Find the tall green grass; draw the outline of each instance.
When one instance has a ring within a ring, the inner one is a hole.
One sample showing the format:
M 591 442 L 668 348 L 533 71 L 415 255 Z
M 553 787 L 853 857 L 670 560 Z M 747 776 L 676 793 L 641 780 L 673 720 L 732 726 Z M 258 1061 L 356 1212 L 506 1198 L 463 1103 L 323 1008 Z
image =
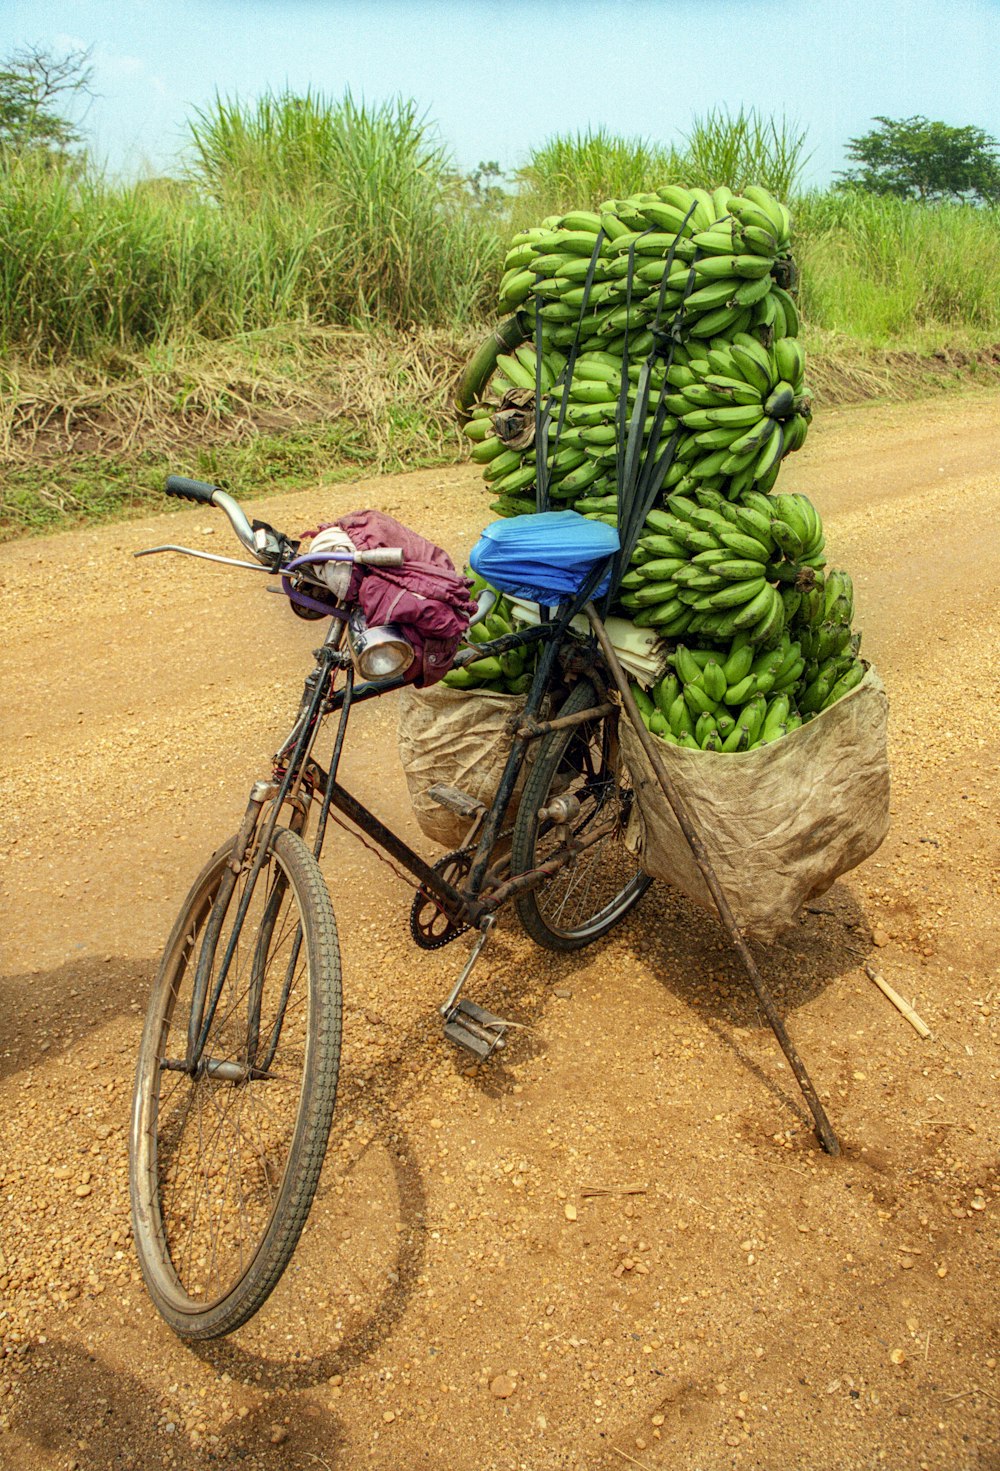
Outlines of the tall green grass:
M 491 225 L 463 206 L 450 154 L 412 102 L 399 99 L 374 109 L 357 104 L 349 94 L 338 103 L 312 93 L 303 97 L 267 95 L 252 105 L 218 99 L 211 110 L 197 113 L 191 125 L 193 177 L 227 215 L 245 219 L 259 212 L 275 218 L 299 217 L 313 221 L 309 248 L 302 258 L 303 285 L 315 317 L 324 299 L 333 322 L 428 323 L 455 324 L 484 309 L 483 281 L 499 263 L 500 244 Z
M 264 99 L 252 108 L 220 102 L 192 122 L 192 177 L 189 189 L 114 185 L 95 173 L 52 169 L 27 156 L 0 167 L 0 351 L 17 349 L 32 355 L 87 355 L 189 335 L 220 338 L 284 323 L 324 325 L 457 325 L 485 314 L 503 250 L 496 227 L 464 206 L 449 158 L 409 103 L 368 110 L 353 103 L 286 97 Z
M 807 135 L 785 119 L 763 116 L 753 109 L 741 109 L 734 114 L 720 107 L 697 119 L 685 139 L 682 162 L 683 182 L 710 189 L 724 184 L 738 192 L 748 184 L 759 184 L 785 201 L 795 195 L 808 156 L 805 152 Z
M 446 147 L 413 102 L 399 100 L 377 108 L 311 95 L 268 95 L 251 104 L 221 99 L 192 117 L 186 178 L 122 185 L 86 168 L 60 171 L 29 157 L 0 164 L 0 352 L 35 362 L 58 358 L 99 360 L 178 342 L 233 340 L 265 331 L 349 326 L 401 332 L 415 326 L 462 330 L 491 320 L 507 241 L 515 228 L 570 207 L 588 207 L 669 181 L 709 186 L 760 181 L 793 204 L 805 324 L 879 345 L 915 345 L 965 336 L 982 342 L 1000 330 L 1000 215 L 968 206 L 925 206 L 857 193 L 795 195 L 806 139 L 790 125 L 748 111 L 707 113 L 679 146 L 592 129 L 548 138 L 527 157 L 504 208 L 484 211 L 460 179 Z
M 576 208 L 593 209 L 608 199 L 623 197 L 677 177 L 680 162 L 673 148 L 638 137 L 622 138 L 601 129 L 553 136 L 531 152 L 528 160 L 516 175 L 516 191 L 512 204 L 515 228 L 548 215 Z
M 720 107 L 697 119 L 679 147 L 637 137 L 621 137 L 600 129 L 553 136 L 531 152 L 527 163 L 517 172 L 512 211 L 516 226 L 570 208 L 593 208 L 606 200 L 650 190 L 666 183 L 681 183 L 712 189 L 724 183 L 738 190 L 748 183 L 759 183 L 784 199 L 793 195 L 807 159 L 805 152 L 806 135 L 787 122 L 741 108 L 734 114 Z
M 806 321 L 880 346 L 947 340 L 966 333 L 981 338 L 1000 332 L 1000 210 L 956 204 L 927 205 L 854 191 L 806 195 L 794 205 L 796 251 L 801 271 L 801 302 Z

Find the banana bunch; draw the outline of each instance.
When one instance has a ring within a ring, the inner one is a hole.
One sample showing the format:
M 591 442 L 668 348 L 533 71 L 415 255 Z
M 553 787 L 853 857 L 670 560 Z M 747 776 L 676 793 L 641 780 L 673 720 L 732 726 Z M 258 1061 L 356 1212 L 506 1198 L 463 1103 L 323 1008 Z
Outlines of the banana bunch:
M 632 690 L 647 728 L 667 741 L 691 749 L 727 753 L 756 749 L 777 739 L 802 723 L 802 716 L 793 708 L 792 693 L 803 664 L 797 645 L 785 635 L 775 648 L 765 653 L 757 652 L 745 631 L 735 636 L 728 651 L 700 650 L 678 645 L 671 658 L 675 668 L 654 687 L 651 697 L 636 684 Z
M 765 191 L 750 185 L 740 196 L 725 188 L 708 191 L 673 186 L 549 218 L 515 236 L 507 255 L 499 299 L 502 311 L 517 312 L 525 331 L 541 344 L 542 364 L 536 365 L 534 347 L 523 345 L 499 358 L 485 397 L 465 427 L 494 498 L 491 508 L 498 516 L 531 512 L 537 475 L 533 452 L 510 450 L 492 423 L 502 396 L 513 388 L 546 394 L 554 423 L 563 404 L 568 349 L 574 348 L 574 365 L 558 443 L 550 448 L 547 472 L 550 499 L 593 518 L 616 520 L 618 447 L 631 427 L 641 369 L 648 359 L 653 369 L 642 429 L 644 443 L 659 409 L 660 445 L 674 436 L 674 453 L 665 488 L 689 494 L 697 483 L 736 499 L 747 489 L 771 490 L 784 456 L 802 446 L 811 416 L 797 312 L 788 288 L 794 285 L 788 209 Z M 669 373 L 660 358 L 650 359 L 656 322 L 671 326 L 674 344 Z M 627 401 L 620 396 L 623 375 L 629 376 Z
M 707 480 L 715 489 L 724 485 L 728 497 L 735 499 L 754 485 L 768 491 L 775 481 L 782 458 L 803 444 L 813 410 L 804 379 L 805 357 L 800 343 L 793 337 L 776 339 L 770 349 L 746 332 L 738 332 L 727 345 L 706 346 L 702 355 L 690 343 L 682 361 L 675 359 L 666 376 L 673 390 L 664 403 L 691 439 L 680 446 L 678 457 L 691 480 Z
M 732 753 L 759 749 L 801 726 L 860 683 L 865 671 L 854 653 L 826 660 L 812 680 L 804 678 L 807 668 L 800 642 L 786 630 L 773 648 L 760 652 L 745 629 L 736 634 L 727 648 L 697 649 L 678 644 L 670 657 L 674 668 L 648 692 L 635 682 L 631 689 L 647 729 L 669 743 L 709 752 Z
M 767 496 L 750 490 L 738 501 L 732 501 L 702 484 L 691 499 L 676 491 L 667 494 L 667 510 L 651 509 L 626 574 L 622 577 L 619 601 L 639 626 L 654 627 L 666 637 L 697 634 L 706 640 L 723 640 L 745 631 L 749 645 L 774 646 L 823 566 L 823 533 L 819 515 L 805 496 Z
M 488 691 L 517 695 L 526 694 L 532 682 L 538 645 L 523 649 L 516 649 L 500 655 L 484 657 L 446 674 L 442 682 L 452 689 Z M 482 645 L 514 631 L 510 604 L 504 596 L 497 594 L 497 600 L 492 610 L 482 622 L 469 629 L 467 645 Z M 476 575 L 472 584 L 472 596 L 476 595 L 490 585 Z
M 799 322 L 791 296 L 774 278 L 794 279 L 788 260 L 791 221 L 787 209 L 764 190 L 750 185 L 740 197 L 725 187 L 708 192 L 669 184 L 654 192 L 606 202 L 598 211 L 576 210 L 515 235 L 505 260 L 498 302 L 503 312 L 522 310 L 533 324 L 540 317 L 553 346 L 570 345 L 579 327 L 585 346 L 593 337 L 614 340 L 625 331 L 643 333 L 657 313 L 672 312 L 683 304 L 691 335 L 708 338 L 764 326 L 780 336 L 795 334 Z
M 807 588 L 785 587 L 780 594 L 791 611 L 781 636 L 762 649 L 749 628 L 738 629 L 727 643 L 715 639 L 709 648 L 677 644 L 669 657 L 673 668 L 648 692 L 635 682 L 631 688 L 647 729 L 667 742 L 691 749 L 728 753 L 753 750 L 770 743 L 811 720 L 860 683 L 865 669 L 858 656 L 861 635 L 852 633 L 853 595 L 850 577 L 842 571 L 832 571 L 827 579 L 817 572 Z M 797 604 L 788 599 L 792 592 L 800 594 Z
M 553 503 L 616 524 L 617 500 L 615 481 L 618 409 L 622 378 L 622 359 L 597 351 L 579 355 L 568 389 L 564 425 L 557 444 L 550 447 L 548 462 L 549 494 Z M 534 511 L 535 503 L 523 493 L 536 479 L 536 450 L 511 451 L 494 431 L 492 406 L 480 403 L 462 431 L 472 442 L 471 458 L 482 465 L 487 487 L 499 497 L 491 507 L 500 516 Z M 513 354 L 497 357 L 498 370 L 490 390 L 503 396 L 512 388 L 535 389 L 536 353 L 531 345 L 521 345 Z M 553 423 L 559 418 L 564 387 L 556 381 L 566 359 L 555 353 L 543 355 L 541 376 L 543 399 L 551 409 Z M 637 388 L 631 377 L 626 393 L 629 407 L 635 402 Z M 676 428 L 676 419 L 666 415 L 663 425 L 667 436 Z M 664 375 L 662 367 L 652 373 L 654 385 L 662 386 Z M 646 428 L 652 428 L 652 415 L 646 420 Z
M 472 443 L 470 458 L 482 466 L 487 487 L 496 498 L 491 508 L 499 517 L 532 513 L 535 509 L 534 488 L 536 476 L 534 449 L 514 450 L 495 431 L 494 418 L 504 395 L 515 388 L 535 392 L 537 372 L 544 389 L 551 389 L 566 367 L 565 357 L 554 352 L 543 354 L 540 370 L 536 367 L 536 355 L 533 347 L 522 343 L 512 354 L 497 357 L 497 370 L 491 381 L 491 400 L 477 403 L 462 432 Z M 571 457 L 574 464 L 582 463 L 582 457 L 564 456 L 560 470 Z
M 854 610 L 852 579 L 843 570 L 832 570 L 818 589 L 814 588 L 793 621 L 799 625 L 800 648 L 805 660 L 798 698 L 799 709 L 806 720 L 813 718 L 859 684 L 864 674 L 864 668 L 858 656 L 862 636 L 851 631 Z

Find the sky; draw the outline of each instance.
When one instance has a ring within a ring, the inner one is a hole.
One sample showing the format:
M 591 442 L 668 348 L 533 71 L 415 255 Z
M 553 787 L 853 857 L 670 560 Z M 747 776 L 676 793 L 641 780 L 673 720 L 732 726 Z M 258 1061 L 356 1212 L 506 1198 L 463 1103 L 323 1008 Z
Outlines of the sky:
M 0 0 L 0 59 L 23 46 L 91 49 L 95 94 L 80 122 L 94 154 L 112 173 L 130 177 L 175 171 L 183 151 L 186 121 L 217 95 L 249 101 L 268 91 L 318 92 L 375 104 L 400 96 L 414 99 L 464 170 L 493 159 L 509 172 L 524 164 L 532 147 L 552 136 L 602 127 L 621 135 L 679 144 L 695 119 L 714 109 L 754 108 L 806 132 L 809 158 L 803 182 L 823 186 L 845 165 L 845 141 L 867 131 L 875 114 L 896 118 L 920 114 L 955 125 L 971 123 L 1000 139 L 1000 0 L 698 0 L 381 0 Z

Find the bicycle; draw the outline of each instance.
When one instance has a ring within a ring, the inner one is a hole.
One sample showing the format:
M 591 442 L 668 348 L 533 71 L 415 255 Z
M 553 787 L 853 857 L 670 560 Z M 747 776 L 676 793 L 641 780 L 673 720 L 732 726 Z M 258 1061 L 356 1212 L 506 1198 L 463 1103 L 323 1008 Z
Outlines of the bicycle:
M 457 664 L 536 645 L 537 665 L 498 786 L 489 807 L 449 788 L 436 789 L 437 799 L 470 821 L 462 847 L 430 865 L 338 782 L 338 771 L 352 708 L 407 684 L 407 639 L 394 625 L 369 630 L 356 607 L 332 598 L 322 568 L 331 560 L 370 566 L 400 566 L 399 550 L 308 552 L 266 523 L 248 521 L 240 506 L 216 486 L 171 476 L 166 492 L 223 510 L 252 563 L 172 545 L 137 554 L 173 551 L 278 575 L 296 613 L 331 621 L 308 678 L 292 729 L 276 753 L 269 778 L 254 783 L 240 829 L 214 853 L 196 880 L 171 931 L 149 1003 L 137 1066 L 131 1128 L 130 1175 L 134 1237 L 146 1286 L 161 1315 L 180 1336 L 204 1340 L 231 1332 L 262 1307 L 292 1256 L 316 1191 L 335 1108 L 341 1045 L 341 973 L 336 918 L 319 862 L 331 815 L 375 844 L 416 881 L 410 932 L 423 948 L 437 948 L 469 930 L 479 930 L 468 959 L 441 1010 L 446 1036 L 484 1060 L 505 1044 L 510 1024 L 460 994 L 504 904 L 511 900 L 523 929 L 539 946 L 571 952 L 606 935 L 639 901 L 651 881 L 623 842 L 633 798 L 616 739 L 621 707 L 612 699 L 605 640 L 591 600 L 602 566 L 547 619 L 458 654 Z M 320 733 L 329 717 L 337 716 L 327 767 L 316 758 Z M 529 750 L 534 754 L 512 823 L 511 802 Z M 594 628 L 573 626 L 584 608 Z M 473 622 L 487 616 L 489 599 L 483 598 Z M 559 712 L 542 719 L 544 704 Z

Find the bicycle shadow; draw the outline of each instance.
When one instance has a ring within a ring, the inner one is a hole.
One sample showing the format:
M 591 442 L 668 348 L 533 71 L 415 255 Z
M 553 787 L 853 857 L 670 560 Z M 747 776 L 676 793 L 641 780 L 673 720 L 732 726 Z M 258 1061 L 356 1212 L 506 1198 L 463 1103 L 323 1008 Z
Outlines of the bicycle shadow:
M 374 1357 L 399 1324 L 416 1293 L 427 1261 L 428 1202 L 416 1151 L 398 1122 L 403 1108 L 426 1093 L 422 1070 L 405 1071 L 395 1059 L 432 1050 L 436 1062 L 443 1039 L 430 1036 L 441 1020 L 430 1011 L 413 1024 L 404 1036 L 394 1039 L 393 1056 L 368 1066 L 365 1077 L 346 1075 L 341 1088 L 317 1205 L 323 1197 L 332 1160 L 341 1173 L 358 1175 L 369 1156 L 379 1148 L 390 1161 L 396 1205 L 396 1249 L 390 1263 L 380 1262 L 383 1286 L 364 1285 L 371 1298 L 361 1316 L 336 1344 L 311 1357 L 295 1355 L 283 1360 L 240 1342 L 240 1331 L 221 1343 L 189 1344 L 190 1350 L 219 1373 L 272 1388 L 305 1388 L 322 1383 L 335 1374 L 346 1374 Z M 519 1022 L 516 1046 L 517 1065 L 545 1052 L 547 1044 L 533 1024 L 543 1017 L 550 997 L 536 985 L 541 976 L 550 986 L 568 978 L 579 965 L 579 957 L 541 951 L 513 928 L 496 932 L 477 988 L 485 1005 L 501 1007 L 503 1015 Z M 501 1054 L 495 1054 L 485 1067 L 478 1067 L 469 1082 L 492 1097 L 512 1092 L 517 1074 L 505 1065 Z M 360 1124 L 368 1135 L 345 1162 L 339 1156 L 344 1142 L 352 1138 Z M 468 1074 L 474 1057 L 454 1047 L 454 1071 Z M 296 1270 L 298 1252 L 288 1272 Z
M 27 973 L 0 977 L 0 1015 L 4 1016 L 0 1062 L 0 1081 L 30 1067 L 48 1063 L 82 1042 L 88 1034 L 117 1016 L 133 1013 L 139 1026 L 157 964 L 155 959 L 142 961 L 118 957 L 105 960 L 83 956 L 42 974 Z
M 274 1357 L 239 1342 L 239 1331 L 224 1341 L 187 1344 L 191 1351 L 220 1374 L 272 1389 L 304 1389 L 326 1382 L 335 1374 L 345 1375 L 372 1358 L 390 1337 L 413 1299 L 426 1262 L 427 1198 L 416 1154 L 407 1135 L 391 1122 L 399 1109 L 404 1078 L 397 1063 L 388 1060 L 369 1068 L 366 1081 L 348 1079 L 342 1087 L 326 1159 L 344 1174 L 357 1173 L 369 1154 L 380 1147 L 390 1161 L 398 1215 L 395 1225 L 396 1249 L 390 1263 L 381 1262 L 382 1287 L 376 1289 L 370 1279 L 355 1272 L 373 1299 L 337 1341 L 318 1354 L 307 1356 L 296 1350 L 287 1360 Z M 341 1147 L 362 1121 L 370 1136 L 344 1162 Z M 324 1251 L 324 1269 L 328 1276 L 336 1258 Z M 321 1180 L 314 1211 L 329 1187 Z M 372 1106 L 373 1094 L 381 1100 Z
M 272 1401 L 251 1405 L 213 1430 L 218 1439 L 210 1448 L 193 1443 L 166 1407 L 162 1393 L 150 1391 L 140 1378 L 67 1340 L 51 1337 L 33 1345 L 30 1369 L 21 1376 L 7 1443 L 12 1458 L 3 1464 L 28 1466 L 57 1456 L 64 1465 L 97 1468 L 127 1467 L 131 1471 L 160 1471 L 168 1464 L 176 1471 L 193 1471 L 208 1464 L 248 1464 L 266 1471 L 287 1471 L 291 1455 L 303 1456 L 335 1471 L 353 1454 L 343 1425 L 333 1411 L 314 1402 L 295 1415 L 280 1444 L 274 1434 L 280 1408 Z

